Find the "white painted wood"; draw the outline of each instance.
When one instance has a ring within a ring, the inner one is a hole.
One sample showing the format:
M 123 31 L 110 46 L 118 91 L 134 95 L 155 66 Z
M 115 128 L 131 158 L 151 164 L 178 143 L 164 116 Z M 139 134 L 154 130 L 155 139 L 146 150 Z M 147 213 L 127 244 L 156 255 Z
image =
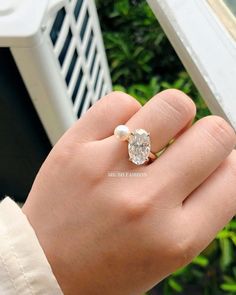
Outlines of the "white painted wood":
M 23 79 L 31 97 L 33 103 L 38 113 L 42 123 L 52 144 L 55 144 L 61 136 L 73 123 L 76 119 L 74 112 L 73 114 L 72 104 L 67 94 L 60 72 L 56 70 L 55 60 L 52 53 L 43 41 L 39 46 L 31 48 L 11 48 L 14 57 Z
M 20 1 L 16 0 L 10 1 L 1 1 L 0 6 L 0 46 L 4 47 L 19 46 L 34 46 L 38 42 L 36 34 L 40 27 L 42 22 L 42 18 L 45 14 L 47 10 L 48 6 L 48 0 L 42 0 L 38 1 L 30 0 L 22 0 Z
M 202 95 L 212 112 L 222 116 L 230 122 L 236 130 L 236 43 L 209 5 L 206 0 L 147 0 L 168 37 L 183 63 Z
M 112 88 L 108 65 L 107 62 L 97 13 L 94 0 L 83 0 L 82 6 L 77 20 L 75 19 L 74 10 L 78 0 L 42 0 L 38 1 L 32 0 L 14 0 L 9 3 L 2 2 L 0 5 L 0 46 L 9 47 L 13 55 L 36 110 L 52 144 L 55 144 L 60 136 L 70 127 L 77 118 L 77 111 L 82 108 L 82 114 L 86 111 L 88 107 L 98 99 L 98 93 L 110 92 Z M 50 33 L 59 10 L 64 8 L 65 16 L 55 44 L 51 40 Z M 69 30 L 71 30 L 72 37 L 62 65 L 60 64 L 59 59 L 67 37 Z M 69 84 L 66 83 L 66 77 L 76 48 L 78 57 L 73 70 Z M 72 101 L 72 97 L 81 69 L 83 74 L 74 103 Z M 79 37 L 84 21 L 85 15 L 88 15 L 88 21 L 83 40 Z M 91 30 L 93 30 L 93 37 L 89 54 L 86 59 L 86 50 L 90 35 Z M 92 61 L 96 49 L 97 55 L 93 69 L 90 71 Z M 83 106 L 81 105 L 84 89 L 88 90 Z M 100 65 L 102 69 L 96 78 L 97 70 Z M 97 79 L 97 88 L 94 90 L 94 84 Z M 100 88 L 102 92 L 96 89 Z

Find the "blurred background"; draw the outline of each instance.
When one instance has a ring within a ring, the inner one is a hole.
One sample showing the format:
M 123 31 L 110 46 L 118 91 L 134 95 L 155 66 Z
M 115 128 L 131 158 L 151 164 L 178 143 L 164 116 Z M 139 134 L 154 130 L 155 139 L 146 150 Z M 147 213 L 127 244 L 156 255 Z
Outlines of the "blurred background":
M 145 0 L 118 0 L 114 1 L 110 0 L 96 0 L 109 65 L 114 89 L 124 91 L 135 97 L 139 101 L 143 104 L 158 92 L 168 88 L 176 88 L 182 90 L 194 100 L 197 106 L 197 112 L 196 121 L 202 117 L 210 114 L 210 112 L 183 66 L 148 5 Z M 190 265 L 176 272 L 147 294 L 151 295 L 157 294 L 162 295 L 179 294 L 186 295 L 213 295 L 226 294 L 231 295 L 236 294 L 236 223 L 234 219 L 226 227 L 200 256 L 196 257 Z

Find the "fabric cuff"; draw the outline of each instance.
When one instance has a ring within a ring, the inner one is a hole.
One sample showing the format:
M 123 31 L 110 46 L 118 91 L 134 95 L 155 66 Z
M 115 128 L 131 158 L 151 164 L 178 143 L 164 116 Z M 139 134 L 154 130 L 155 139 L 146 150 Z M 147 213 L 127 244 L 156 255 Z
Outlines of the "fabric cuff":
M 0 204 L 0 275 L 0 294 L 43 295 L 61 295 L 63 294 L 54 275 L 45 255 L 41 247 L 34 231 L 27 218 L 17 204 L 9 198 L 7 196 Z

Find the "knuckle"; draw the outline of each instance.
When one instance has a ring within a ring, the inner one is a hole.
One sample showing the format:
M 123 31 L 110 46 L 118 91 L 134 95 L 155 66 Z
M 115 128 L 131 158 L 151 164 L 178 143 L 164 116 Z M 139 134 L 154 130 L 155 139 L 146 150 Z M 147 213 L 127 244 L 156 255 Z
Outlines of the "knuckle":
M 226 159 L 223 164 L 225 169 L 229 170 L 229 171 L 234 178 L 236 177 L 236 150 L 233 150 L 231 153 Z
M 176 267 L 182 267 L 187 264 L 191 262 L 191 260 L 195 257 L 199 250 L 200 244 L 200 239 L 198 240 L 194 231 L 190 227 L 185 224 L 189 222 L 189 216 L 183 212 L 181 207 L 180 209 L 182 211 L 177 211 L 177 215 L 173 217 L 178 218 L 175 229 L 171 231 L 171 234 L 166 235 L 166 243 L 168 246 L 166 250 L 168 254 L 168 258 L 176 262 Z
M 191 262 L 191 261 L 194 257 L 196 255 L 195 242 L 193 236 L 190 234 L 186 235 L 188 236 L 182 237 L 182 235 L 180 239 L 180 237 L 176 240 L 175 241 L 172 247 L 171 253 L 176 260 L 177 264 L 177 267 L 182 267 Z
M 235 215 L 235 203 L 236 199 L 235 190 L 236 168 L 236 152 L 235 150 L 231 152 L 231 153 L 224 161 L 221 166 L 222 179 L 226 178 L 226 182 L 229 184 L 225 190 L 224 206 L 225 216 L 227 216 L 231 217 Z
M 122 210 L 125 216 L 125 219 L 129 222 L 136 220 L 138 220 L 146 215 L 150 208 L 151 208 L 150 201 L 148 201 L 148 199 L 144 197 L 140 198 L 137 198 L 137 196 L 133 197 L 130 196 L 125 198 L 124 199 L 122 203 Z
M 55 146 L 49 154 L 47 159 L 43 165 L 47 163 L 55 173 L 61 170 L 63 166 L 63 171 L 66 171 L 73 161 L 73 154 L 67 147 L 61 146 Z
M 186 94 L 179 90 L 175 89 L 169 89 L 160 93 L 160 98 L 171 108 L 172 114 L 173 112 L 175 116 L 176 114 L 177 119 L 181 118 L 185 118 L 187 120 L 186 121 L 191 119 L 195 116 L 196 112 L 196 108 L 195 104 Z
M 75 152 L 77 156 L 78 166 L 80 163 L 80 168 L 78 172 L 83 178 L 87 180 L 87 183 L 90 183 L 94 185 L 99 185 L 97 184 L 102 183 L 107 176 L 107 169 L 108 167 L 104 162 L 103 158 L 98 156 L 100 153 L 99 147 L 96 142 L 89 142 L 80 147 L 80 151 Z M 93 153 L 96 149 L 97 153 Z M 87 156 L 90 155 L 89 157 Z
M 233 151 L 230 157 L 229 161 L 230 169 L 231 169 L 231 173 L 236 177 L 236 151 Z
M 73 144 L 71 143 L 73 142 L 68 139 L 61 138 L 58 143 L 54 146 L 49 155 L 49 158 L 53 159 L 54 161 L 63 167 L 66 165 L 73 159 L 76 147 L 77 146 Z M 81 146 L 80 143 L 78 146 Z
M 48 161 L 53 162 L 54 165 L 56 165 L 60 167 L 62 166 L 63 167 L 67 166 L 67 165 L 70 160 L 70 156 L 66 152 L 62 151 L 58 151 L 52 150 L 50 154 L 48 156 Z
M 97 160 L 96 155 L 92 152 L 95 150 L 93 142 L 89 142 L 87 143 L 78 143 L 76 144 L 68 143 L 58 146 L 56 145 L 51 152 L 49 157 L 52 162 L 54 169 L 58 168 L 59 169 L 64 172 L 73 173 L 73 177 L 82 177 L 87 180 L 88 183 L 98 183 L 104 179 L 105 170 L 101 162 Z M 89 158 L 88 155 L 92 155 Z M 80 169 L 77 168 L 80 167 Z M 93 167 L 93 169 L 90 168 Z
M 222 117 L 213 115 L 212 116 L 208 116 L 199 120 L 199 124 L 202 124 L 203 130 L 205 130 L 213 141 L 220 145 L 225 149 L 228 151 L 233 149 L 235 142 L 236 139 L 235 132 L 233 129 Z

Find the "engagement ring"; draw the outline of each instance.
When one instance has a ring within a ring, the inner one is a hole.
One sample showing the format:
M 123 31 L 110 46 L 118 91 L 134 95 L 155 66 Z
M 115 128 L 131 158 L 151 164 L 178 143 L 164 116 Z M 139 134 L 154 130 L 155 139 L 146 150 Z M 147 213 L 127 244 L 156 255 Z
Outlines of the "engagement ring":
M 114 134 L 119 140 L 124 141 L 128 141 L 128 148 L 129 160 L 135 164 L 137 165 L 141 165 L 147 163 L 151 160 L 155 160 L 157 158 L 155 154 L 151 152 L 151 146 L 150 133 L 149 133 L 143 129 L 137 129 L 132 132 L 129 129 L 126 125 L 120 125 L 115 128 L 114 133 Z

